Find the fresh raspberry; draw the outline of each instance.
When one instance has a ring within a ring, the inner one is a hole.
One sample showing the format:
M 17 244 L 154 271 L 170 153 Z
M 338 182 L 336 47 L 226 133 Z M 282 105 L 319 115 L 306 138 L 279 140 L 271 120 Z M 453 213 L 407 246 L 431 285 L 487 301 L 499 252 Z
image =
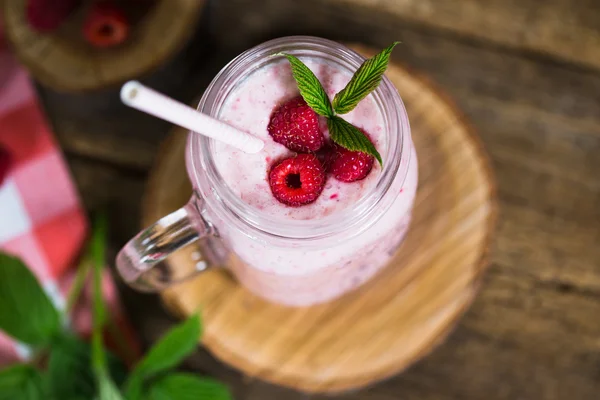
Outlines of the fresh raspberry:
M 307 104 L 302 97 L 297 97 L 283 104 L 273 112 L 270 122 L 267 128 L 269 133 L 275 142 L 282 144 L 292 151 L 301 152 L 314 152 L 320 149 L 323 145 L 325 141 L 324 134 L 320 131 L 318 116 Z
M 84 25 L 83 32 L 86 39 L 89 43 L 96 47 L 103 48 L 112 47 L 123 43 L 127 38 L 129 34 L 129 23 L 123 11 L 113 3 L 109 1 L 103 1 L 94 5 L 89 14 Z
M 81 0 L 29 0 L 26 6 L 26 13 L 27 19 L 31 27 L 37 31 L 43 33 L 50 32 L 58 28 L 81 2 Z
M 0 145 L 0 186 L 2 185 L 4 181 L 7 176 L 9 171 L 12 164 L 12 157 L 10 153 L 9 153 L 7 149 Z
M 318 198 L 322 191 L 326 180 L 325 172 L 321 164 L 315 155 L 311 154 L 300 154 L 285 159 L 273 166 L 269 174 L 269 182 L 273 195 L 281 203 L 294 207 L 305 205 L 313 202 Z
M 352 151 L 335 144 L 329 161 L 329 166 L 328 170 L 332 173 L 337 180 L 345 182 L 354 182 L 365 178 L 370 172 L 374 163 L 374 157 L 367 153 L 356 151 Z

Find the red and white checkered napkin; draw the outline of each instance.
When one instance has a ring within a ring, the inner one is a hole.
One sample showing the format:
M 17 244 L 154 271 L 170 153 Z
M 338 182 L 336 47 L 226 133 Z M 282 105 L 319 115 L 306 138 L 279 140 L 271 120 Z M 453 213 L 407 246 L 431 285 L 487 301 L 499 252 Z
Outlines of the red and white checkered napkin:
M 2 26 L 0 26 L 0 144 L 11 153 L 13 162 L 10 171 L 0 189 L 0 250 L 18 256 L 29 266 L 58 306 L 63 307 L 76 260 L 86 238 L 87 222 L 65 162 L 45 120 L 26 72 L 8 51 L 2 37 Z M 0 333 L 0 365 L 28 356 L 28 349 Z M 72 324 L 80 333 L 87 334 L 91 329 L 91 315 L 85 306 L 74 313 Z M 108 277 L 104 283 L 105 293 L 112 315 L 122 315 L 112 281 Z

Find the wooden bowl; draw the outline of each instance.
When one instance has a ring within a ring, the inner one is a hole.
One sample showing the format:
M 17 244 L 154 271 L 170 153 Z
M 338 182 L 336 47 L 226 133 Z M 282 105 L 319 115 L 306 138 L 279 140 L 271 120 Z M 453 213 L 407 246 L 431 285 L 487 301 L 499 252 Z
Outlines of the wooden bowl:
M 448 333 L 471 302 L 479 286 L 495 221 L 496 209 L 495 187 L 487 158 L 476 135 L 452 103 L 426 82 L 396 65 L 390 65 L 386 74 L 397 87 L 406 105 L 419 158 L 419 184 L 412 224 L 404 243 L 389 267 L 359 289 L 329 303 L 307 308 L 288 308 L 269 303 L 249 293 L 224 271 L 213 270 L 162 292 L 162 299 L 171 311 L 182 317 L 202 310 L 206 332 L 201 342 L 218 358 L 251 376 L 307 392 L 337 392 L 361 387 L 398 373 L 433 349 Z M 142 221 L 147 225 L 183 205 L 192 193 L 184 167 L 185 132 L 174 132 L 164 146 L 150 178 Z M 170 258 L 170 267 L 193 269 L 197 249 L 190 247 Z M 366 57 L 375 54 L 370 49 L 353 46 Z
M 35 78 L 45 85 L 58 91 L 78 92 L 98 89 L 122 83 L 127 80 L 139 77 L 149 73 L 158 67 L 167 59 L 181 49 L 193 32 L 201 14 L 205 0 L 165 0 L 129 2 L 122 3 L 131 11 L 132 27 L 128 40 L 120 46 L 107 49 L 94 48 L 85 41 L 82 34 L 83 24 L 91 3 L 87 2 L 76 10 L 58 30 L 50 34 L 41 34 L 31 29 L 25 17 L 26 0 L 4 0 L 4 23 L 7 37 L 14 47 L 17 56 Z

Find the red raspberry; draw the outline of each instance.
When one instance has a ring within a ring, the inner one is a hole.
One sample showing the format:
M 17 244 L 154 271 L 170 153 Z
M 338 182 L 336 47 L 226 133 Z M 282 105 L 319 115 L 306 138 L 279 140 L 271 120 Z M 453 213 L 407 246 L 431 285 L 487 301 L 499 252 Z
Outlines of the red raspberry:
M 123 11 L 110 1 L 103 1 L 94 5 L 89 14 L 84 25 L 83 32 L 86 39 L 89 43 L 96 47 L 103 48 L 112 47 L 123 43 L 127 38 L 129 34 L 129 23 Z
M 374 157 L 366 153 L 357 151 L 351 151 L 338 145 L 335 145 L 329 161 L 329 166 L 328 170 L 332 173 L 337 180 L 345 182 L 354 182 L 365 178 L 370 172 L 374 163 Z
M 7 149 L 0 145 L 0 186 L 2 185 L 9 171 L 12 164 L 12 157 L 10 153 L 9 153 Z
M 300 154 L 285 159 L 273 166 L 269 174 L 269 182 L 273 195 L 281 203 L 294 207 L 305 205 L 313 202 L 318 198 L 322 191 L 326 180 L 325 172 L 321 164 L 315 155 L 311 154 Z
M 302 97 L 297 97 L 283 104 L 273 112 L 270 122 L 267 128 L 269 133 L 275 142 L 282 144 L 292 151 L 301 152 L 314 152 L 320 149 L 325 142 L 324 134 L 320 131 L 318 116 L 307 104 Z
M 81 0 L 29 0 L 26 7 L 26 13 L 27 19 L 31 27 L 37 31 L 43 33 L 52 31 L 58 28 L 67 18 L 71 13 L 81 2 Z

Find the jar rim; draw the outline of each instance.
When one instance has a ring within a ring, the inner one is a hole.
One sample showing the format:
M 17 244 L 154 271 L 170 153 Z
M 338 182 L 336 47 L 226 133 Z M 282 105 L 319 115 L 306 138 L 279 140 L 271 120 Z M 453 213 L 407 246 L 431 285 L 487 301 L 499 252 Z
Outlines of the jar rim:
M 380 204 L 396 179 L 406 180 L 409 162 L 400 162 L 410 157 L 411 138 L 408 118 L 404 105 L 395 87 L 385 75 L 378 88 L 372 93 L 385 121 L 387 133 L 387 151 L 379 178 L 366 195 L 351 206 L 330 215 L 314 220 L 297 220 L 280 218 L 250 207 L 234 193 L 221 176 L 214 161 L 211 149 L 214 140 L 190 131 L 186 151 L 188 173 L 193 185 L 200 193 L 206 206 L 221 220 L 233 225 L 241 232 L 258 239 L 292 241 L 318 241 L 342 235 L 347 240 L 349 231 L 353 236 L 362 232 L 374 223 L 388 209 Z M 219 115 L 220 107 L 229 94 L 222 89 L 228 85 L 230 92 L 237 82 L 250 73 L 262 62 L 275 62 L 284 57 L 282 51 L 302 58 L 308 51 L 311 57 L 334 57 L 336 61 L 356 70 L 366 58 L 337 42 L 313 36 L 288 36 L 268 41 L 243 52 L 232 60 L 217 74 L 204 93 L 198 105 L 198 110 L 215 117 Z M 385 202 L 388 208 L 393 202 Z

